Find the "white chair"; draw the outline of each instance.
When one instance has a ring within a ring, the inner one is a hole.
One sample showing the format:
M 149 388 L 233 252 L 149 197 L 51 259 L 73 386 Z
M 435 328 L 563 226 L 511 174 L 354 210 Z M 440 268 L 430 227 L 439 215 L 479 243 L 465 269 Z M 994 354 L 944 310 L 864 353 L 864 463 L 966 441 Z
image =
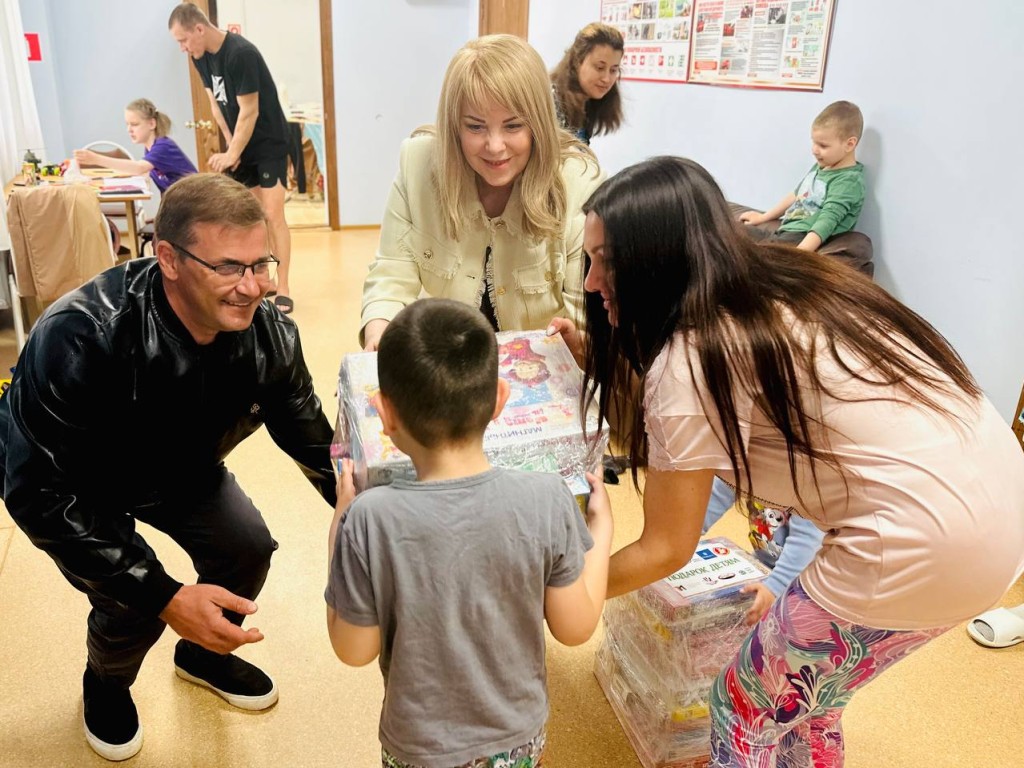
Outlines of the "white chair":
M 99 154 L 118 159 L 136 160 L 131 153 L 124 147 L 116 142 L 107 140 L 97 140 L 85 145 L 83 149 L 91 150 Z M 101 203 L 101 210 L 117 227 L 122 239 L 128 236 L 128 231 L 125 207 L 123 203 Z M 140 234 L 147 224 L 145 212 L 141 206 L 136 206 L 136 230 Z M 102 167 L 96 165 L 84 164 L 82 168 L 89 168 Z

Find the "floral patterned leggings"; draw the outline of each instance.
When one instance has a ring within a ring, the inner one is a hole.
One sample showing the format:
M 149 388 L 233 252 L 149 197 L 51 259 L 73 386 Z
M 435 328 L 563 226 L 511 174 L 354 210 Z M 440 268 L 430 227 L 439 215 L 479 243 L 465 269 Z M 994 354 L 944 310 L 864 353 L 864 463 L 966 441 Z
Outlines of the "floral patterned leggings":
M 489 757 L 479 758 L 455 768 L 542 768 L 542 757 L 546 739 L 544 730 L 528 743 L 503 753 Z M 382 749 L 382 768 L 418 768 L 399 760 L 390 754 L 386 749 Z
M 913 631 L 893 631 L 862 626 L 840 619 L 812 601 L 797 579 L 744 640 L 735 660 L 719 674 L 711 690 L 711 768 L 837 768 L 843 765 L 844 750 L 840 718 L 854 691 L 949 628 L 945 627 Z

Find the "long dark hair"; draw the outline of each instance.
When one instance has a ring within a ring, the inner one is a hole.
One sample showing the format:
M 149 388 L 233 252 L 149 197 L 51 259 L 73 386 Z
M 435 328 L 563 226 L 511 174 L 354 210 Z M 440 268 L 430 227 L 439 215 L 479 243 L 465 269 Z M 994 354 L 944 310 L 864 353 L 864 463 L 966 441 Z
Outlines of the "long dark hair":
M 587 294 L 584 397 L 588 403 L 598 400 L 600 418 L 618 429 L 631 450 L 633 481 L 648 452 L 642 404 L 643 384 L 653 361 L 678 332 L 695 351 L 711 400 L 705 409 L 721 421 L 721 439 L 730 456 L 738 487 L 749 493 L 751 477 L 733 392 L 757 393 L 755 402 L 786 441 L 791 476 L 797 488 L 797 455 L 808 457 L 815 486 L 817 461 L 841 470 L 841 464 L 813 428 L 818 419 L 801 390 L 801 380 L 818 391 L 829 392 L 817 369 L 817 358 L 828 358 L 859 380 L 884 387 L 897 386 L 925 407 L 947 414 L 936 394 L 981 396 L 978 385 L 950 344 L 926 321 L 861 274 L 831 258 L 782 245 L 758 244 L 742 232 L 713 177 L 696 162 L 676 157 L 657 157 L 627 168 L 605 182 L 583 207 L 604 222 L 604 265 L 614 293 L 618 326 L 612 328 L 598 294 Z M 850 369 L 850 354 L 863 363 L 871 378 Z M 799 328 L 816 330 L 815 338 L 807 341 Z
M 622 107 L 618 81 L 601 99 L 591 99 L 583 92 L 579 82 L 579 68 L 586 57 L 596 46 L 606 45 L 616 51 L 624 51 L 624 40 L 620 31 L 614 27 L 595 21 L 581 29 L 559 63 L 551 73 L 554 95 L 561 115 L 570 131 L 585 127 L 590 135 L 595 136 L 616 131 L 622 123 Z

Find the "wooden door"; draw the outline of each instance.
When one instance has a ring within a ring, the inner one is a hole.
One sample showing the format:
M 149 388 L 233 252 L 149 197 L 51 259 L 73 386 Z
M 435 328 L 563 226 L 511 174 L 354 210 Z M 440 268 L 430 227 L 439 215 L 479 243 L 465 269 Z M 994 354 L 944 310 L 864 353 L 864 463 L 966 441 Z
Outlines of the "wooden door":
M 186 62 L 189 72 L 193 111 L 193 120 L 185 122 L 184 127 L 194 129 L 197 153 L 198 171 L 209 171 L 209 156 L 226 151 L 226 143 L 214 117 L 208 95 L 190 56 L 186 54 Z M 206 13 L 212 24 L 216 26 L 216 0 L 192 0 L 196 5 Z
M 529 0 L 480 0 L 479 7 L 479 35 L 484 35 L 502 33 L 512 34 L 527 40 L 528 34 L 528 22 Z

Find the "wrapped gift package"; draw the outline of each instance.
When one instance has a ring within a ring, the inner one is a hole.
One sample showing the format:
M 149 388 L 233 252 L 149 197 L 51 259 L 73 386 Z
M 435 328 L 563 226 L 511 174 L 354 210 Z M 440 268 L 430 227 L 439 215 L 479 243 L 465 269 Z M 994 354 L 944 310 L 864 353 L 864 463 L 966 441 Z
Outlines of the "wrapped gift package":
M 484 448 L 493 465 L 514 469 L 560 473 L 574 494 L 581 497 L 589 492 L 585 471 L 600 472 L 601 458 L 607 445 L 607 433 L 598 434 L 596 413 L 588 413 L 585 436 L 580 417 L 581 372 L 560 335 L 549 336 L 543 331 L 497 333 L 499 352 L 499 375 L 510 384 L 511 394 L 498 420 L 490 423 L 484 436 Z M 378 389 L 376 352 L 348 354 L 343 359 L 339 375 L 339 414 L 332 454 L 336 459 L 351 457 L 355 466 L 355 483 L 358 490 L 390 483 L 395 478 L 415 479 L 415 471 L 410 458 L 397 449 L 383 431 L 381 420 L 371 401 Z
M 709 697 L 711 686 L 721 669 L 731 661 L 750 629 L 744 621 L 755 595 L 741 593 L 742 586 L 763 580 L 770 572 L 751 555 L 724 537 L 701 540 L 691 561 L 673 575 L 634 592 L 608 601 L 604 609 L 605 637 L 596 657 L 595 674 L 644 768 L 702 768 L 708 764 L 710 740 Z

